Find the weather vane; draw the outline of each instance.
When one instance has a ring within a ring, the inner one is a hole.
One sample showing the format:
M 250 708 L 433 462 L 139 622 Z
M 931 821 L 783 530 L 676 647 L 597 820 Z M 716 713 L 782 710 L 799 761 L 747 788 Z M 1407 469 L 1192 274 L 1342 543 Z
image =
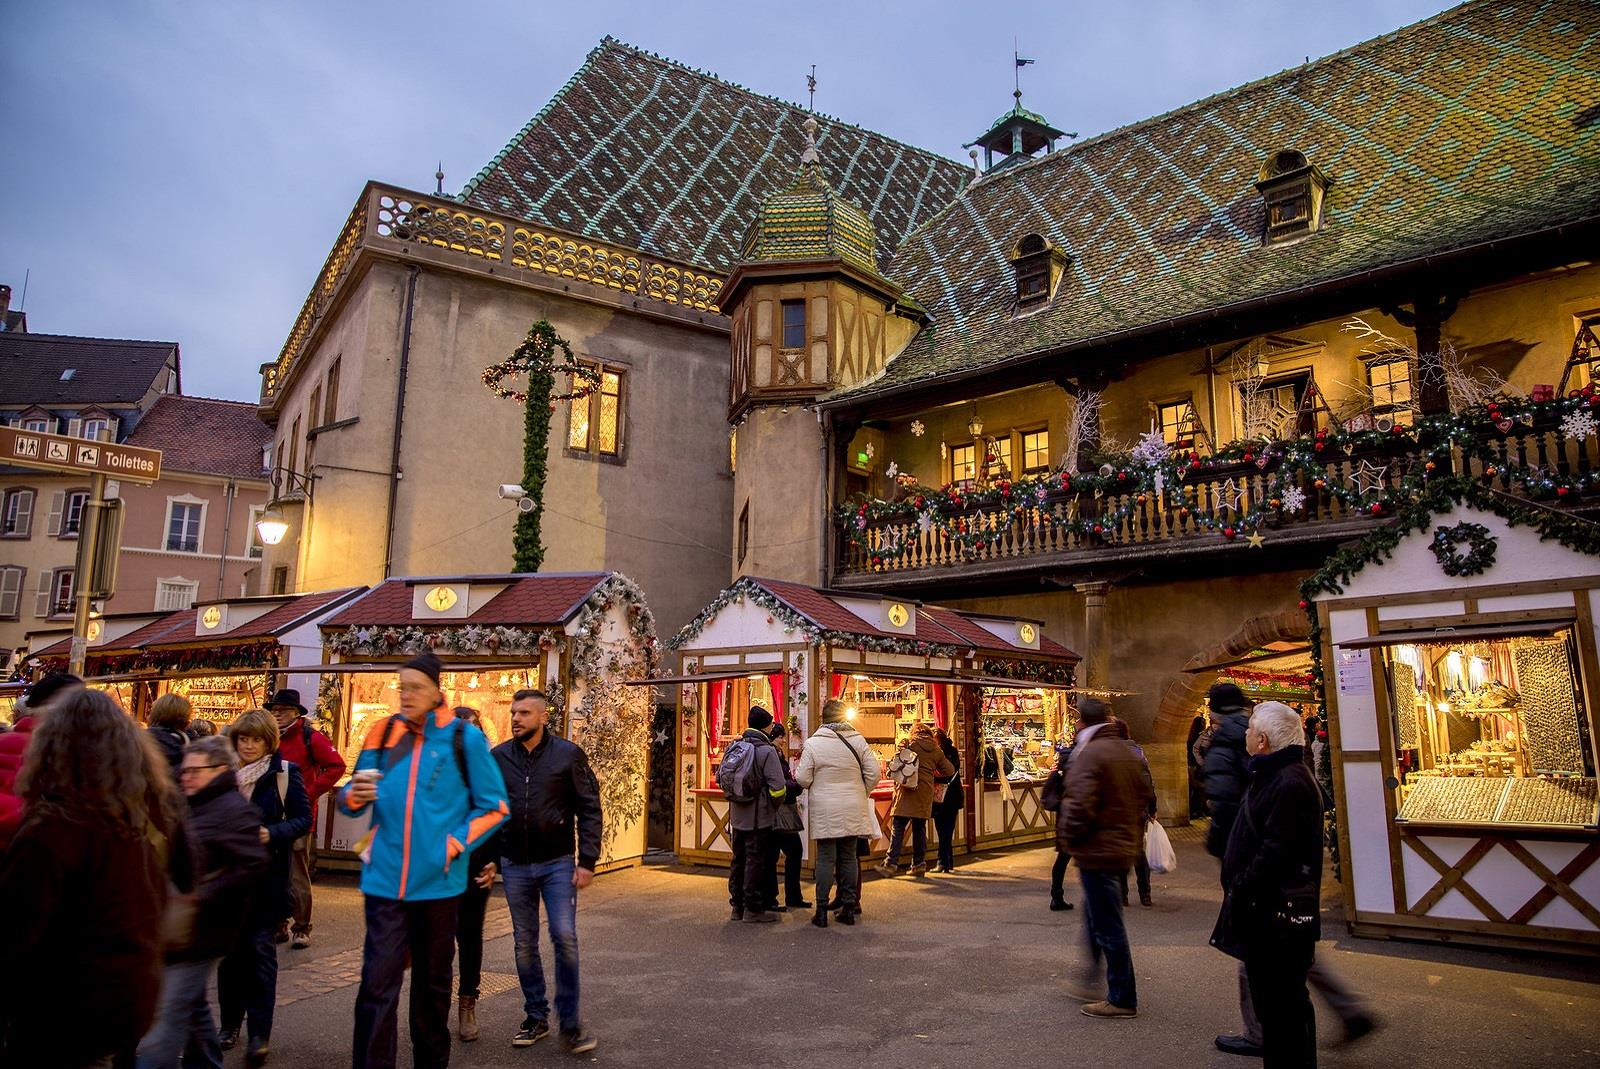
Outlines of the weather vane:
M 808 110 L 814 111 L 814 100 L 817 84 L 817 80 L 815 74 L 817 65 L 813 64 L 807 78 L 809 98 Z
M 1014 95 L 1020 99 L 1020 71 L 1023 67 L 1035 63 L 1034 59 L 1021 57 L 1018 39 L 1014 37 Z

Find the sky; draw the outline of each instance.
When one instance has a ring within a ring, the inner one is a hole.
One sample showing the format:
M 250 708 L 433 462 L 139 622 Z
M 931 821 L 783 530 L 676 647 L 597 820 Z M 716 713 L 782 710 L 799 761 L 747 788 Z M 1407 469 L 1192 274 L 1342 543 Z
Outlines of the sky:
M 186 394 L 254 400 L 260 364 L 273 360 L 349 210 L 368 178 L 430 191 L 442 160 L 446 191 L 456 192 L 556 93 L 605 34 L 774 96 L 804 103 L 806 74 L 817 65 L 817 110 L 966 162 L 963 146 L 1011 105 L 1013 40 L 1032 64 L 1021 72 L 1025 106 L 1085 138 L 1336 51 L 1447 9 L 1445 0 L 1346 0 L 1338 5 L 1270 0 L 1019 0 L 994 6 L 969 0 L 655 3 L 360 0 L 10 0 L 0 6 L 0 97 L 6 109 L 0 171 L 0 283 L 10 283 L 35 332 L 177 341 Z

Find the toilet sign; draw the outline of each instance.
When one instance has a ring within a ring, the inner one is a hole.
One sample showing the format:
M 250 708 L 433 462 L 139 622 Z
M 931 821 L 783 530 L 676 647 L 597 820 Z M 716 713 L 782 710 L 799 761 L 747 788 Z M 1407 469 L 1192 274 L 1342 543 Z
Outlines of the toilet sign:
M 153 483 L 159 479 L 162 453 L 158 450 L 24 430 L 13 427 L 0 427 L 0 465 L 8 464 L 64 472 L 105 475 L 140 483 Z

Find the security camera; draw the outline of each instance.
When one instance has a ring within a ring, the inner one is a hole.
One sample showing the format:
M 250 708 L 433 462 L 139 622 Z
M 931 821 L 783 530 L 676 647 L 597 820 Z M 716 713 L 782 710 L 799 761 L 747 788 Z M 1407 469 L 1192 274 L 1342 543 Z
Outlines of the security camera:
M 517 484 L 501 484 L 498 489 L 498 496 L 502 499 L 518 499 L 526 497 L 526 492 L 522 486 Z
M 531 497 L 521 497 L 517 503 L 517 507 L 520 512 L 527 513 L 534 511 L 535 507 L 535 503 Z

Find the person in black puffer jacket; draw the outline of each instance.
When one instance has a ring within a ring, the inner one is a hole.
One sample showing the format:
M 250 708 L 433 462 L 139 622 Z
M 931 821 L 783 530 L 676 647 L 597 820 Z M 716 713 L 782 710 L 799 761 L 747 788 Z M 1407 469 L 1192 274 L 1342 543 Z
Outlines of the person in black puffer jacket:
M 1212 740 L 1204 755 L 1201 771 L 1210 819 L 1205 849 L 1215 857 L 1223 857 L 1236 815 L 1247 785 L 1247 759 L 1245 737 L 1249 721 L 1246 701 L 1240 688 L 1230 683 L 1216 683 L 1208 691 L 1214 729 Z
M 188 838 L 197 876 L 192 933 L 183 944 L 168 947 L 156 1021 L 139 1045 L 138 1058 L 140 1066 L 176 1067 L 191 1043 L 210 1065 L 222 1062 L 215 1022 L 206 996 L 208 983 L 224 955 L 232 948 L 246 925 L 254 889 L 267 867 L 266 849 L 259 840 L 260 814 L 239 792 L 234 773 L 238 758 L 225 738 L 211 737 L 187 745 L 180 768 L 180 779 L 189 804 Z
M 1265 702 L 1255 708 L 1248 734 L 1249 784 L 1227 844 L 1221 873 L 1225 896 L 1211 943 L 1244 963 L 1249 993 L 1262 1029 L 1261 1054 L 1267 1067 L 1315 1067 L 1317 1034 L 1306 981 L 1320 933 L 1320 895 L 1323 855 L 1321 794 L 1302 758 L 1303 729 L 1296 712 L 1279 702 Z
M 188 699 L 181 695 L 169 693 L 161 696 L 152 704 L 147 732 L 160 749 L 176 777 L 182 758 L 185 746 L 189 740 L 187 730 L 192 718 L 192 708 Z

